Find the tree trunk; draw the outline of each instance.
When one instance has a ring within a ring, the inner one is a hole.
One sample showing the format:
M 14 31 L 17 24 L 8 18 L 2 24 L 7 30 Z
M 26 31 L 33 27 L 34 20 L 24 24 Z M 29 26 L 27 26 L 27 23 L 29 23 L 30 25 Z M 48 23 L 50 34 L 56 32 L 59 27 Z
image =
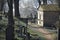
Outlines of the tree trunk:
M 60 27 L 58 30 L 58 40 L 60 40 Z
M 42 3 L 40 2 L 42 1 L 38 0 L 39 5 Z
M 43 4 L 47 4 L 47 0 L 43 0 Z
M 8 26 L 6 30 L 6 40 L 14 40 L 14 25 L 13 14 L 13 0 L 7 0 L 9 8 L 8 17 Z
M 5 1 L 4 0 L 0 0 L 0 11 L 4 10 L 3 9 L 3 6 Z
M 60 25 L 59 25 L 58 32 L 58 40 L 60 40 Z M 59 13 L 59 24 L 60 24 L 60 11 Z M 60 5 L 60 4 L 59 3 L 59 5 Z
M 14 4 L 15 10 L 15 17 L 20 18 L 19 9 L 19 0 L 14 0 Z
M 58 40 L 59 40 L 60 36 L 60 25 L 59 25 L 58 32 Z M 60 9 L 60 0 L 56 0 L 58 1 L 58 5 Z M 60 24 L 60 11 L 59 13 L 59 24 Z
M 0 0 L 0 20 L 2 20 L 2 16 L 3 6 L 5 1 L 4 0 Z
M 38 0 L 39 6 L 37 9 L 38 10 L 40 8 L 41 2 L 42 1 Z

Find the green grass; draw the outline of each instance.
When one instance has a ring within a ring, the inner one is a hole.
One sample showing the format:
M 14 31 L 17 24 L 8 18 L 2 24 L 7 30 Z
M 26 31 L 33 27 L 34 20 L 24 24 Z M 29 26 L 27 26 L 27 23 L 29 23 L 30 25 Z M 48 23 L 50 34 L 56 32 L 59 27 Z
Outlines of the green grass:
M 45 36 L 41 33 L 36 31 L 34 31 L 30 29 L 27 31 L 33 36 L 31 37 L 35 38 L 39 37 L 40 39 L 41 40 L 45 40 L 47 39 L 42 36 Z
M 5 32 L 0 32 L 0 40 L 5 40 Z
M 42 33 L 32 30 L 31 30 L 29 27 L 27 31 L 31 34 L 32 38 L 31 40 L 35 39 L 33 38 L 38 38 L 38 37 L 42 40 L 46 40 L 46 38 L 44 38 Z M 19 25 L 27 26 L 26 25 L 23 21 L 16 20 L 15 18 L 15 24 L 18 25 L 19 22 Z M 17 37 L 17 39 L 22 40 L 21 38 Z M 16 29 L 18 29 L 18 27 L 16 25 Z
M 31 34 L 32 38 L 31 40 L 33 40 L 33 38 L 38 38 L 38 37 L 42 40 L 46 40 L 46 38 L 44 38 L 42 33 L 32 30 L 31 30 L 29 27 L 27 31 Z M 22 21 L 18 22 L 21 23 L 19 24 L 25 26 L 26 24 Z M 17 19 L 15 25 L 17 23 L 18 25 L 18 23 Z M 22 39 L 18 37 L 17 37 L 17 39 Z M 17 27 L 16 25 L 17 29 L 19 28 Z
M 41 40 L 45 40 L 47 39 L 42 36 L 45 36 L 41 33 L 37 31 L 31 30 L 29 27 L 27 31 L 31 34 L 32 38 L 32 39 L 33 40 L 33 38 L 38 38 L 38 36 Z M 26 26 L 26 24 L 24 22 L 17 19 L 13 19 L 15 20 L 15 24 L 14 26 L 17 31 L 18 27 L 16 25 L 21 25 Z M 3 19 L 0 23 L 0 24 L 4 24 L 4 28 L 5 26 L 5 24 L 6 26 L 8 21 L 5 19 Z M 15 40 L 21 40 L 24 39 L 16 36 L 17 39 Z

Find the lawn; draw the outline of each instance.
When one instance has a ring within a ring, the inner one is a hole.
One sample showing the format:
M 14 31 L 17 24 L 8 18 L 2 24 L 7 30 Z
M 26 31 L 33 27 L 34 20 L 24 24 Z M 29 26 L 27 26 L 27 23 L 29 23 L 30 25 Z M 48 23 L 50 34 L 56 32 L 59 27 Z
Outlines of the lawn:
M 31 40 L 34 40 L 38 38 L 41 40 L 46 40 L 46 38 L 44 38 L 42 33 L 32 30 L 28 27 L 27 30 L 30 34 L 31 38 Z M 27 24 L 22 21 L 18 21 L 15 19 L 16 20 L 15 23 L 17 25 L 18 25 L 19 22 L 19 25 L 27 26 L 25 25 Z M 18 28 L 16 25 L 16 28 L 14 29 L 18 29 Z M 20 39 L 18 36 L 17 39 Z
M 43 34 L 37 31 L 31 30 L 29 27 L 28 31 L 31 35 L 33 40 L 34 37 L 35 39 L 38 38 L 41 40 L 45 40 L 47 39 L 43 37 Z
M 27 29 L 29 30 L 26 30 L 30 33 L 31 39 L 32 40 L 34 40 L 38 38 L 41 40 L 45 40 L 47 39 L 42 36 L 44 36 L 41 32 L 35 31 L 28 27 Z M 15 23 L 14 28 L 15 26 L 15 30 L 18 30 L 19 29 L 17 25 L 21 25 L 26 26 L 26 22 L 25 24 L 24 22 L 17 19 L 14 19 Z M 5 26 L 2 27 L 5 28 L 7 24 L 7 19 L 4 18 L 4 19 L 0 21 L 0 24 Z M 17 37 L 15 33 L 16 38 L 14 39 L 18 40 L 22 40 L 24 38 Z M 2 35 L 3 35 L 3 34 L 2 33 Z M 55 35 L 55 34 L 54 33 L 54 35 Z

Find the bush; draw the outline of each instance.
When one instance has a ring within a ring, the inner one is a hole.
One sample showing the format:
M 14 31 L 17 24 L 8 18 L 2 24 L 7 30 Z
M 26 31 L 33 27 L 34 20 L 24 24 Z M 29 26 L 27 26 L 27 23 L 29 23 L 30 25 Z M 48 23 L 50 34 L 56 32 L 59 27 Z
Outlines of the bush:
M 16 38 L 15 38 L 15 40 L 20 40 Z

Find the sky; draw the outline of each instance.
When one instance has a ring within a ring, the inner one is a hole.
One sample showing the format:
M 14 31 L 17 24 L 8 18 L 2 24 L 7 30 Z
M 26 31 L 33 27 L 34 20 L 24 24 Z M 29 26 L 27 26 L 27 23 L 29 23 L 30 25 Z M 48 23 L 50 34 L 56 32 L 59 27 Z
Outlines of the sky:
M 24 8 L 28 6 L 36 8 L 38 8 L 39 4 L 37 0 L 20 0 L 19 3 L 19 8 Z M 9 8 L 8 9 L 8 4 L 6 2 L 4 6 L 6 12 L 8 12 Z M 54 3 L 56 3 L 55 0 L 48 0 L 47 1 L 48 4 L 52 4 L 52 1 L 54 1 Z M 41 0 L 41 4 L 43 4 L 43 1 Z
M 19 8 L 24 8 L 28 6 L 36 8 L 38 8 L 39 4 L 37 0 L 20 0 L 19 3 Z M 4 4 L 4 8 L 7 13 L 9 9 L 7 2 Z
M 19 8 L 20 10 L 19 11 L 22 16 L 20 17 L 26 17 L 32 13 L 35 13 L 36 12 L 39 5 L 38 1 L 36 0 L 20 0 L 19 3 Z
M 19 3 L 19 11 L 22 16 L 23 18 L 23 16 L 28 17 L 26 16 L 31 14 L 31 13 L 35 13 L 39 5 L 38 1 L 36 0 L 20 0 Z M 8 12 L 9 8 L 7 3 L 6 2 L 4 6 L 5 12 Z M 13 14 L 14 12 L 14 6 L 13 8 Z M 14 15 L 15 15 L 15 14 L 14 13 Z M 27 14 L 28 15 L 26 15 L 26 14 Z
M 39 4 L 37 0 L 20 0 L 19 3 L 19 11 L 22 16 L 26 15 L 27 16 L 26 14 L 30 15 L 28 14 L 33 13 L 35 12 L 33 11 L 37 11 L 37 9 L 39 6 Z M 4 6 L 5 12 L 8 12 L 9 8 L 7 2 L 6 2 Z M 53 2 L 53 0 L 47 0 L 48 5 L 49 4 L 52 4 Z M 41 4 L 43 4 L 43 1 L 41 0 Z M 13 14 L 14 12 L 14 6 L 13 8 Z M 54 3 L 55 3 L 55 2 L 54 1 Z
M 39 3 L 38 2 L 37 0 L 20 0 L 19 2 L 20 6 L 24 8 L 25 7 L 30 6 L 34 6 L 32 7 L 38 8 Z

